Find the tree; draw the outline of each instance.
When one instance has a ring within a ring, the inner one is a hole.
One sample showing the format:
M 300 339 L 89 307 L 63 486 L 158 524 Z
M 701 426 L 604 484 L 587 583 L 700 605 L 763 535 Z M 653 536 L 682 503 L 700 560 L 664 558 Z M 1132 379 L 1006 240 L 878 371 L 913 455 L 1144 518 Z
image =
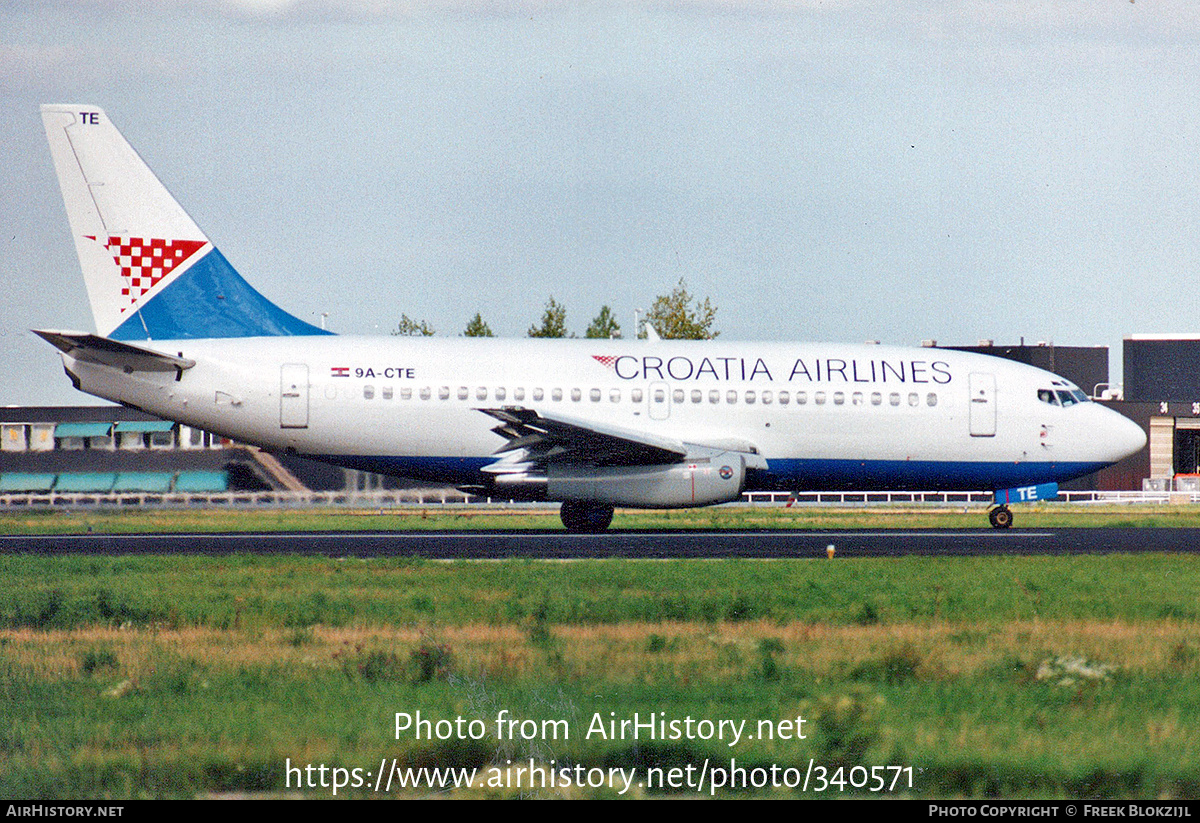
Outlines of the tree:
M 433 336 L 436 332 L 424 321 L 417 321 L 407 316 L 407 314 L 403 314 L 396 330 L 392 332 L 392 336 Z
M 531 326 L 527 334 L 530 338 L 562 338 L 567 336 L 565 325 L 565 308 L 551 296 L 546 306 L 540 326 Z
M 591 339 L 608 339 L 620 336 L 620 326 L 614 318 L 609 305 L 604 305 L 597 316 L 588 327 L 585 337 Z
M 702 303 L 693 304 L 694 297 L 688 292 L 683 277 L 670 294 L 657 296 L 645 319 L 663 339 L 715 339 L 720 333 L 712 330 L 717 309 L 707 297 Z
M 469 321 L 463 334 L 464 337 L 494 337 L 493 333 L 488 324 L 482 318 L 479 312 Z

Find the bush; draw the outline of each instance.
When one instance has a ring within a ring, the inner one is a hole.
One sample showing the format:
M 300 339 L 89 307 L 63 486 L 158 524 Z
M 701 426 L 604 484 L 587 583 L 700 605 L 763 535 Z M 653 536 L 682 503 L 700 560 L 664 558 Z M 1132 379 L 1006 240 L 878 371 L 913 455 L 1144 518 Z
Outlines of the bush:
M 764 638 L 759 641 L 760 667 L 760 677 L 767 682 L 773 682 L 778 680 L 780 676 L 780 670 L 775 656 L 783 653 L 784 647 L 781 641 L 776 638 Z
M 80 657 L 79 664 L 80 670 L 89 677 L 99 669 L 106 668 L 115 670 L 119 668 L 119 661 L 113 652 L 108 649 L 88 651 Z
M 862 663 L 851 671 L 851 679 L 860 681 L 880 683 L 892 686 L 899 685 L 916 678 L 923 661 L 919 653 L 909 644 L 901 648 L 887 652 L 880 660 Z
M 821 733 L 819 753 L 822 760 L 830 766 L 851 766 L 863 764 L 869 749 L 879 736 L 879 723 L 876 710 L 879 699 L 861 687 L 857 687 L 844 694 L 829 695 L 819 699 L 806 714 L 813 719 Z
M 410 659 L 415 665 L 417 670 L 416 679 L 417 684 L 446 679 L 450 672 L 453 656 L 448 644 L 427 640 L 411 652 Z

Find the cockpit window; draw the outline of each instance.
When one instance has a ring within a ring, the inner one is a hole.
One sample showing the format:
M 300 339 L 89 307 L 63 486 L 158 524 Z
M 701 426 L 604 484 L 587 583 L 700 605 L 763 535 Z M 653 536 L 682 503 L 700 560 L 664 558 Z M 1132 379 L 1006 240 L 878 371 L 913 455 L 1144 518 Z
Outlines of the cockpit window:
M 1082 403 L 1090 402 L 1088 396 L 1082 391 L 1076 388 L 1069 389 L 1055 389 L 1043 388 L 1038 390 L 1038 400 L 1051 405 L 1067 407 Z

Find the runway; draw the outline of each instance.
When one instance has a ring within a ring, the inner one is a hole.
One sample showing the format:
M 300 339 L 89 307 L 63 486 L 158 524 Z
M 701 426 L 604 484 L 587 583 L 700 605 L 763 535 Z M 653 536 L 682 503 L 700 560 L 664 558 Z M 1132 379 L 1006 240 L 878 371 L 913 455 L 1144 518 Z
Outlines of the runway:
M 860 530 L 830 531 L 776 530 L 748 531 L 611 531 L 599 534 L 572 534 L 561 531 L 309 532 L 153 534 L 105 534 L 0 536 L 0 554 L 184 555 L 281 554 L 366 557 L 421 557 L 450 560 L 521 558 L 551 559 L 626 558 L 659 559 L 682 558 L 826 558 L 830 547 L 839 558 L 869 558 L 919 556 L 1082 555 L 1159 552 L 1200 553 L 1200 529 L 1168 528 L 1066 528 L 1031 530 Z

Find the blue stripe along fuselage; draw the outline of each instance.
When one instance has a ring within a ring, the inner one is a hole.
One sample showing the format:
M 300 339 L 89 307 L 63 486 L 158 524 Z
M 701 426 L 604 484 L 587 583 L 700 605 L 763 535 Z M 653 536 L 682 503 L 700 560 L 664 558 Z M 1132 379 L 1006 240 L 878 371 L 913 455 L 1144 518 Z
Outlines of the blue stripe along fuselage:
M 108 337 L 124 341 L 272 336 L 305 336 L 330 334 L 287 313 L 264 297 L 244 280 L 215 247 L 206 255 L 142 305 Z
M 769 470 L 748 470 L 745 491 L 809 491 L 938 490 L 989 491 L 1047 482 L 1061 482 L 1097 471 L 1111 464 L 1092 462 L 976 462 L 819 459 L 768 459 Z M 311 458 L 371 472 L 437 482 L 475 485 L 488 480 L 480 469 L 496 461 L 494 457 L 408 457 L 329 455 L 304 455 Z
M 1110 464 L 1101 462 L 1019 462 L 820 459 L 768 459 L 769 470 L 748 471 L 746 490 L 822 491 L 827 490 L 849 491 L 892 490 L 896 489 L 944 491 L 994 490 L 1041 483 L 1065 481 L 1100 470 Z

